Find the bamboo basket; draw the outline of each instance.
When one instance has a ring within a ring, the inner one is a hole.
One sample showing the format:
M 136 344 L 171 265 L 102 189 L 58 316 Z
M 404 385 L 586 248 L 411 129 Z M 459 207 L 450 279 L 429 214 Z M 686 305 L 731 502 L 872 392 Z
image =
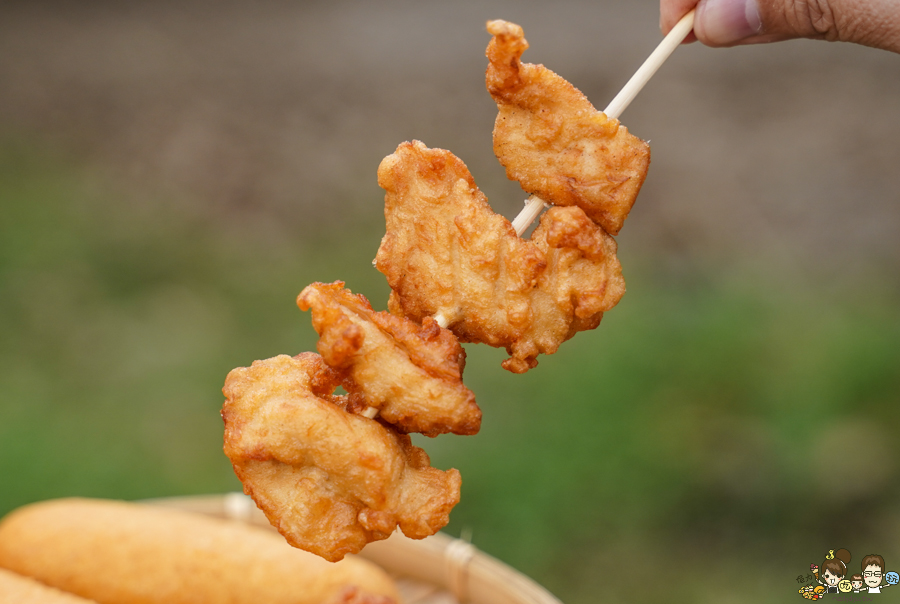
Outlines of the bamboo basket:
M 422 540 L 412 540 L 397 532 L 386 540 L 370 543 L 358 555 L 379 565 L 395 578 L 404 604 L 563 604 L 535 582 L 496 559 L 480 551 L 468 542 L 440 533 Z M 146 504 L 164 506 L 245 523 L 274 531 L 266 518 L 249 497 L 238 492 L 224 495 L 178 497 L 147 500 Z

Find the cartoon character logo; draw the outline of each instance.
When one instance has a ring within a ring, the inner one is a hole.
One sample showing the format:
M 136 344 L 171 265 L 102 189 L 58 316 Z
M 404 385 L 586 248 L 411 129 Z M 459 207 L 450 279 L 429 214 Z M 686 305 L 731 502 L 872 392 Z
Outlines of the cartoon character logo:
M 861 558 L 861 572 L 854 574 L 847 570 L 852 556 L 847 549 L 842 548 L 835 550 L 830 548 L 821 565 L 810 564 L 810 574 L 797 576 L 796 582 L 809 583 L 797 591 L 806 599 L 817 600 L 831 593 L 880 593 L 885 588 L 900 584 L 900 572 L 886 572 L 884 559 L 879 555 L 871 554 Z
M 805 598 L 811 600 L 816 600 L 820 599 L 824 597 L 825 589 L 822 585 L 812 586 L 814 585 L 808 585 L 804 587 L 799 589 L 799 593 Z
M 825 588 L 826 593 L 840 593 L 839 583 L 844 580 L 847 573 L 847 565 L 851 559 L 851 553 L 847 550 L 842 548 L 837 550 L 830 550 L 820 567 L 819 581 Z
M 896 573 L 885 573 L 885 563 L 883 557 L 875 554 L 871 554 L 864 557 L 861 562 L 862 576 L 868 593 L 880 593 L 883 588 L 895 585 L 900 578 Z M 886 585 L 882 583 L 883 580 L 887 582 Z M 893 575 L 889 579 L 887 575 Z M 890 582 L 892 578 L 895 582 Z

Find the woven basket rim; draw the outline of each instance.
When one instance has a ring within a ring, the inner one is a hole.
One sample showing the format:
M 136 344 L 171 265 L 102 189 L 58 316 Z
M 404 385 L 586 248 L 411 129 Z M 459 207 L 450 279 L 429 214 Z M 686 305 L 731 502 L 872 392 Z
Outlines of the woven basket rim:
M 473 604 L 563 604 L 559 600 L 533 580 L 499 560 L 479 550 L 472 544 L 441 532 L 421 540 L 408 539 L 398 531 L 386 540 L 368 544 L 358 555 L 377 564 L 389 572 L 435 585 L 452 593 L 460 603 Z M 247 496 L 241 493 L 171 497 L 143 500 L 144 504 L 164 506 L 245 523 L 274 530 L 264 515 Z

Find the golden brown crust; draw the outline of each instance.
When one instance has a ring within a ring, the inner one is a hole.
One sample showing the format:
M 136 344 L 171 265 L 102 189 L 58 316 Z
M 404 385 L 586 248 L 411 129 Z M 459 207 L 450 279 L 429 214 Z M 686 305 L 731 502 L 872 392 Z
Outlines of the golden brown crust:
M 577 332 L 596 328 L 602 319 L 603 313 L 615 306 L 624 294 L 625 286 L 620 264 L 616 256 L 617 246 L 614 239 L 600 227 L 592 222 L 580 208 L 574 207 L 553 207 L 544 214 L 532 237 L 532 241 L 544 254 L 547 261 L 547 269 L 541 273 L 538 283 L 531 297 L 534 321 L 527 335 L 512 345 L 512 358 L 504 362 L 504 367 L 519 374 L 535 365 L 537 353 L 553 354 L 562 342 L 574 336 Z
M 645 179 L 650 159 L 650 150 L 647 144 L 629 133 L 619 122 L 594 109 L 586 97 L 566 80 L 541 65 L 522 63 L 520 57 L 528 47 L 521 27 L 505 21 L 489 21 L 486 28 L 493 35 L 486 52 L 489 62 L 486 75 L 487 89 L 498 104 L 499 111 L 494 130 L 494 152 L 506 168 L 508 177 L 519 182 L 524 190 L 536 195 L 546 202 L 562 206 L 576 205 L 610 234 L 617 234 L 629 212 Z
M 317 348 L 327 364 L 345 374 L 348 378 L 343 385 L 348 392 L 361 394 L 369 405 L 379 410 L 382 418 L 402 432 L 417 432 L 432 436 L 449 432 L 466 435 L 477 433 L 482 417 L 473 393 L 462 384 L 462 376 L 465 354 L 456 337 L 450 331 L 440 328 L 432 319 L 425 319 L 420 326 L 407 319 L 384 312 L 375 312 L 364 296 L 352 294 L 341 281 L 330 284 L 314 283 L 304 289 L 298 298 L 300 309 L 312 311 L 313 326 L 320 335 Z
M 386 277 L 392 289 L 389 310 L 418 322 L 439 315 L 448 321 L 448 328 L 464 342 L 478 342 L 505 348 L 512 356 L 503 366 L 519 374 L 537 365 L 536 355 L 554 353 L 560 344 L 578 331 L 597 327 L 603 312 L 614 306 L 625 291 L 614 240 L 578 207 L 554 208 L 545 214 L 531 241 L 520 239 L 507 220 L 493 212 L 463 162 L 445 150 L 429 149 L 418 141 L 403 144 L 379 166 L 379 184 L 386 190 L 385 203 L 386 232 L 376 257 L 376 266 Z
M 439 314 L 452 325 L 452 330 L 463 342 L 482 342 L 494 346 L 506 346 L 517 330 L 530 321 L 529 294 L 546 262 L 531 244 L 518 238 L 508 220 L 494 213 L 464 163 L 448 151 L 427 148 L 419 141 L 401 144 L 394 153 L 383 160 L 378 170 L 378 183 L 386 191 L 385 204 L 386 233 L 375 258 L 376 268 L 384 274 L 395 293 L 389 306 L 392 313 L 402 309 L 402 315 L 417 321 Z
M 400 602 L 395 586 L 383 570 L 363 560 L 349 558 L 336 565 L 288 546 L 281 537 L 271 532 L 241 524 L 154 506 L 100 500 L 68 499 L 29 505 L 9 515 L 0 525 L 0 564 L 53 586 L 105 604 L 318 604 L 348 593 L 352 585 L 373 603 Z
M 45 585 L 31 578 L 20 575 L 11 571 L 0 568 L 0 604 L 97 604 L 92 600 L 85 599 Z
M 344 411 L 338 402 L 315 395 L 309 385 L 337 387 L 337 374 L 322 375 L 324 365 L 315 353 L 304 353 L 293 358 L 283 355 L 230 371 L 223 390 L 227 398 L 221 413 L 225 422 L 225 451 L 244 487 L 270 521 L 292 545 L 334 561 L 362 549 L 368 542 L 386 538 L 398 527 L 410 538 L 430 536 L 448 523 L 450 510 L 459 501 L 460 477 L 456 470 L 441 471 L 431 467 L 427 454 L 411 444 L 409 437 L 378 421 Z

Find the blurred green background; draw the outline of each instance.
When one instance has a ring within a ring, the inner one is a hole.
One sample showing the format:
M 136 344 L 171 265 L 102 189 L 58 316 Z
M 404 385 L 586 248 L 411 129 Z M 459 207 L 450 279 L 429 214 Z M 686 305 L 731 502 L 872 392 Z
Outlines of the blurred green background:
M 0 12 L 0 514 L 39 499 L 73 495 L 135 499 L 239 490 L 222 448 L 221 387 L 228 370 L 260 358 L 315 349 L 315 334 L 294 298 L 308 282 L 340 279 L 383 309 L 389 290 L 371 263 L 385 227 L 375 168 L 401 141 L 416 138 L 451 150 L 465 160 L 497 211 L 512 217 L 524 196 L 492 157 L 490 134 L 495 108 L 483 87 L 485 19 L 502 17 L 522 24 L 533 47 L 524 57 L 559 71 L 602 108 L 659 40 L 657 2 L 267 2 L 3 3 Z M 523 377 L 501 370 L 502 351 L 469 345 L 465 379 L 485 413 L 481 434 L 418 440 L 439 468 L 457 467 L 463 474 L 463 496 L 446 531 L 471 531 L 474 544 L 534 578 L 566 602 L 780 602 L 797 597 L 797 580 L 830 549 L 847 547 L 856 561 L 869 552 L 883 555 L 892 571 L 900 561 L 900 199 L 900 56 L 847 45 L 794 42 L 765 47 L 713 51 L 696 45 L 679 50 L 623 116 L 630 130 L 654 146 L 650 177 L 618 241 L 629 292 L 596 331 L 579 334 Z

